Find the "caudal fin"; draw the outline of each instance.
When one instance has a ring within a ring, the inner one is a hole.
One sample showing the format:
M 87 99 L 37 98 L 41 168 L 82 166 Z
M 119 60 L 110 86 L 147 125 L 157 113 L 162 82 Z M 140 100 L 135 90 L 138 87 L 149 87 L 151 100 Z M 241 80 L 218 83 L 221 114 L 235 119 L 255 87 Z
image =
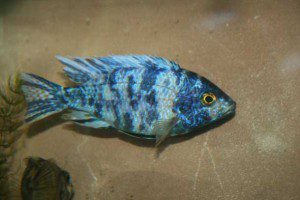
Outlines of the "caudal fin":
M 63 87 L 47 80 L 34 74 L 29 74 L 23 73 L 21 74 L 22 86 L 22 90 L 25 96 L 28 108 L 26 115 L 26 122 L 31 123 L 38 120 L 46 117 L 52 114 L 57 113 L 65 109 L 67 105 L 63 103 L 63 99 L 62 92 Z

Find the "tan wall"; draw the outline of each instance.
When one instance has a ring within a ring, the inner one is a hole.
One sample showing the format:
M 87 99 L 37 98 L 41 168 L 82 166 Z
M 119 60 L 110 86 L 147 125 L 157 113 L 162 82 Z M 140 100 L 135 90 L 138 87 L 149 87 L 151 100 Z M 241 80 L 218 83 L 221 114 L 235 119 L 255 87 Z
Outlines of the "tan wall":
M 184 67 L 209 78 L 237 101 L 237 113 L 234 119 L 215 129 L 188 139 L 168 139 L 166 148 L 156 157 L 154 148 L 148 143 L 112 132 L 94 131 L 98 136 L 90 136 L 91 130 L 81 129 L 67 123 L 59 123 L 52 117 L 33 126 L 18 158 L 30 155 L 56 159 L 57 163 L 71 173 L 76 191 L 76 199 L 153 199 L 157 200 L 174 199 L 256 199 L 273 200 L 300 199 L 299 121 L 300 105 L 299 77 L 300 73 L 300 3 L 296 0 L 274 1 L 268 0 L 264 1 L 170 0 L 161 1 L 131 0 L 98 1 L 68 0 L 25 0 L 23 1 L 1 1 L 0 30 L 0 62 L 1 76 L 15 68 L 38 74 L 61 84 L 66 84 L 66 79 L 61 76 L 62 67 L 54 58 L 56 54 L 75 56 L 104 56 L 110 54 L 124 54 L 133 53 L 158 55 L 176 60 Z

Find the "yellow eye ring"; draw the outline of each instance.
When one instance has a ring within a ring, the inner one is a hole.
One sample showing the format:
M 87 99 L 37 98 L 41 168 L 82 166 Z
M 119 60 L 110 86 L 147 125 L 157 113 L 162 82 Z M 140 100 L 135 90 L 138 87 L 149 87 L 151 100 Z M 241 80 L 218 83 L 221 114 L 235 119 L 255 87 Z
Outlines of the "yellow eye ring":
M 203 94 L 203 95 L 201 100 L 203 104 L 208 106 L 215 102 L 217 98 L 216 97 L 213 93 L 207 93 Z

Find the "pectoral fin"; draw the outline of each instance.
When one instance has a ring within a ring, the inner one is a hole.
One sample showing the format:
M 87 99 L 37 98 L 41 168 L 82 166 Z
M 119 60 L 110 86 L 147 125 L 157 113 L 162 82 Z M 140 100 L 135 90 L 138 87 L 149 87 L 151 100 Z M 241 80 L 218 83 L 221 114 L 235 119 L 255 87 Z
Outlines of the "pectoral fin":
M 156 147 L 162 143 L 171 133 L 171 130 L 177 122 L 179 120 L 175 117 L 173 117 L 173 118 L 165 120 L 161 120 L 157 122 L 156 123 L 153 129 L 153 133 L 156 137 Z

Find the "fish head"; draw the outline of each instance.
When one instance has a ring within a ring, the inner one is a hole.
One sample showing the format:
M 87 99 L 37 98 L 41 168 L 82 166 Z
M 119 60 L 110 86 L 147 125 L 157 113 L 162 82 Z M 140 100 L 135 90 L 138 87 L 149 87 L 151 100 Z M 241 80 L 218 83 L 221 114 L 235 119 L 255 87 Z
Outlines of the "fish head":
M 236 109 L 236 105 L 235 101 L 218 87 L 206 78 L 200 76 L 190 71 L 187 75 L 188 80 L 180 95 L 180 99 L 177 104 L 178 108 L 182 121 L 183 127 L 188 131 L 199 128 L 210 124 L 226 117 L 234 114 Z
M 199 98 L 198 99 L 199 102 L 196 103 L 197 106 L 195 107 L 196 111 L 196 119 L 199 125 L 201 126 L 206 125 L 224 118 L 235 113 L 236 107 L 236 102 L 228 95 L 218 87 L 210 81 L 204 77 L 200 77 L 201 84 L 201 88 L 198 91 Z

